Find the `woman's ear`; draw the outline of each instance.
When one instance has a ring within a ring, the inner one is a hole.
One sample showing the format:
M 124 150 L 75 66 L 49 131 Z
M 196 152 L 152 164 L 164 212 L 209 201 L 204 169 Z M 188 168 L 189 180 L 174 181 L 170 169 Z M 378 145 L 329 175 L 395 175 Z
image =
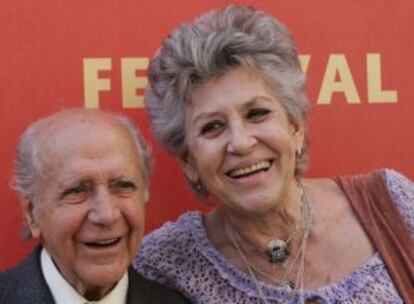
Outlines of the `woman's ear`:
M 23 213 L 24 218 L 26 222 L 28 228 L 30 232 L 32 237 L 36 239 L 40 238 L 41 234 L 41 231 L 36 218 L 35 213 L 35 207 L 33 201 L 29 199 L 26 197 L 20 196 L 19 199 Z
M 184 174 L 187 178 L 189 180 L 193 182 L 195 182 L 199 179 L 197 171 L 195 168 L 193 164 L 193 160 L 192 160 L 191 156 L 187 156 L 185 159 L 181 158 L 179 158 L 179 164 Z
M 144 200 L 145 204 L 147 204 L 149 200 L 150 196 L 149 191 L 147 188 L 144 193 Z
M 303 148 L 305 137 L 305 129 L 304 122 L 302 121 L 292 121 L 291 123 L 292 129 L 292 133 L 296 148 L 297 151 L 301 151 Z

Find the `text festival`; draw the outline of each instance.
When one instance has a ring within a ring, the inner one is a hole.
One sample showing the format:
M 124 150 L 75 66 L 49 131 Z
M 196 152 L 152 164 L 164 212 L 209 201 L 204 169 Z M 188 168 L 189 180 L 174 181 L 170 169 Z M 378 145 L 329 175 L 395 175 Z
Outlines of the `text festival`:
M 342 93 L 346 102 L 350 104 L 361 104 L 361 99 L 359 91 L 348 63 L 347 57 L 343 54 L 330 54 L 327 61 L 316 102 L 319 105 L 326 105 L 331 104 L 334 94 Z M 139 108 L 143 107 L 143 93 L 144 89 L 147 84 L 147 78 L 145 74 L 149 61 L 148 57 L 138 57 L 134 58 L 121 58 L 120 63 L 120 81 L 115 82 L 121 84 L 122 108 Z M 112 58 L 84 58 L 83 63 L 84 95 L 85 108 L 99 108 L 100 104 L 100 92 L 111 91 L 113 86 L 111 78 L 103 75 L 101 73 L 112 72 Z M 388 103 L 398 103 L 398 91 L 384 88 L 382 81 L 381 55 L 377 53 L 368 53 L 366 56 L 366 90 L 367 94 L 366 99 L 369 104 Z M 311 55 L 301 55 L 300 58 L 303 71 L 306 73 L 311 62 Z

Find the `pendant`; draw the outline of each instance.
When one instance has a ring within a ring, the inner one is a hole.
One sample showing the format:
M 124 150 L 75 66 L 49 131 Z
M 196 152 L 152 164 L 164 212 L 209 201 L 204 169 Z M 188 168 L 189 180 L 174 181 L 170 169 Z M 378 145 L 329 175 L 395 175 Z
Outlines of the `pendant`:
M 270 264 L 271 263 L 280 263 L 284 262 L 287 258 L 289 254 L 288 250 L 287 249 L 287 244 L 285 241 L 278 239 L 271 239 L 267 244 L 267 248 L 265 252 L 269 259 Z
M 286 281 L 282 283 L 281 283 L 279 287 L 282 289 L 287 290 L 285 291 L 290 291 L 294 290 L 295 286 L 295 284 L 291 281 Z

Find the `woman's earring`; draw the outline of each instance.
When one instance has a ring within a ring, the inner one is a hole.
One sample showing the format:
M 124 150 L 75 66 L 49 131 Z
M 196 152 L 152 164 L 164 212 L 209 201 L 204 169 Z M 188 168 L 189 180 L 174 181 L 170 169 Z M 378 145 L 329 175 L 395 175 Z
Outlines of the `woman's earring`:
M 302 153 L 302 149 L 301 145 L 299 146 L 298 146 L 295 152 L 296 152 L 296 156 L 300 156 Z
M 189 179 L 188 181 L 190 186 L 196 193 L 200 198 L 204 198 L 208 197 L 208 192 L 204 186 L 200 179 L 198 179 L 194 181 Z
M 199 193 L 203 191 L 203 186 L 200 181 L 201 180 L 197 180 L 194 184 L 195 184 L 195 189 L 196 187 L 197 192 L 199 192 Z

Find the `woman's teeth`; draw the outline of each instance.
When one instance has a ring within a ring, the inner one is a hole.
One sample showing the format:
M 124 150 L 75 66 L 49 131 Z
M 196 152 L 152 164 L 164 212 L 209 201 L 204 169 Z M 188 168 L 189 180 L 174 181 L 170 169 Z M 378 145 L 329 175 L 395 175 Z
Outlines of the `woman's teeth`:
M 265 161 L 261 161 L 248 167 L 240 168 L 233 170 L 229 173 L 229 177 L 236 178 L 256 173 L 260 171 L 266 170 L 270 167 L 271 163 L 269 159 Z

